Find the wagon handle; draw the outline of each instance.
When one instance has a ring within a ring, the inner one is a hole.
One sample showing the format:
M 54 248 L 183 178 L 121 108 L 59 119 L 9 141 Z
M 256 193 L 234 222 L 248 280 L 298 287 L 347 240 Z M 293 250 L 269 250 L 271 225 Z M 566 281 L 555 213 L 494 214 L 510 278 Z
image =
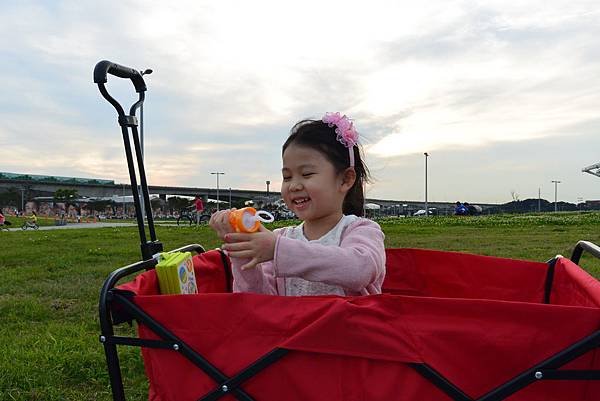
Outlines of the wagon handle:
M 123 66 L 106 60 L 97 63 L 94 69 L 94 81 L 97 85 L 102 95 L 115 109 L 118 115 L 118 122 L 121 128 L 131 184 L 132 194 L 134 199 L 142 256 L 144 260 L 150 259 L 153 254 L 162 251 L 162 244 L 157 240 L 154 225 L 154 221 L 151 208 L 146 209 L 146 215 L 150 237 L 150 241 L 146 241 L 145 224 L 141 209 L 141 203 L 137 183 L 133 152 L 135 153 L 140 180 L 141 192 L 146 205 L 150 205 L 148 188 L 138 132 L 138 121 L 135 111 L 143 105 L 147 88 L 141 73 L 133 68 Z M 130 108 L 129 115 L 126 114 L 121 104 L 108 93 L 106 86 L 108 73 L 117 77 L 131 79 L 139 98 Z M 131 136 L 133 140 L 133 151 L 129 135 L 129 127 L 131 131 Z
M 570 260 L 578 265 L 583 252 L 583 251 L 587 251 L 600 260 L 600 247 L 595 244 L 591 242 L 582 240 L 577 243 L 573 251 Z
M 94 83 L 107 83 L 107 73 L 122 78 L 130 78 L 135 88 L 138 93 L 146 91 L 147 88 L 141 74 L 138 70 L 128 67 L 123 66 L 107 60 L 104 60 L 97 63 L 94 69 Z

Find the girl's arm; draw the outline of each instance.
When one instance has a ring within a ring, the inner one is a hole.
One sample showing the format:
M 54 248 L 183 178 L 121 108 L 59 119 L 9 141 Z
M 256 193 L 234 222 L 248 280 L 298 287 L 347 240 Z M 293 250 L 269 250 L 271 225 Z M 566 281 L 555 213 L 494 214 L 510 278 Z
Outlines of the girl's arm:
M 273 268 L 273 260 L 261 263 L 259 263 L 256 267 L 243 270 L 240 268 L 248 263 L 250 259 L 231 257 L 233 281 L 233 292 L 247 292 L 274 295 L 278 294 L 275 274 Z M 284 229 L 277 229 L 273 232 L 279 238 L 281 237 Z
M 384 235 L 378 224 L 370 220 L 362 218 L 352 223 L 343 232 L 340 246 L 328 246 L 315 243 L 305 242 L 279 236 L 276 244 L 273 265 L 273 271 L 274 277 L 300 277 L 310 281 L 317 281 L 340 286 L 355 292 L 364 292 L 364 289 L 374 284 L 380 288 L 385 274 L 385 258 Z

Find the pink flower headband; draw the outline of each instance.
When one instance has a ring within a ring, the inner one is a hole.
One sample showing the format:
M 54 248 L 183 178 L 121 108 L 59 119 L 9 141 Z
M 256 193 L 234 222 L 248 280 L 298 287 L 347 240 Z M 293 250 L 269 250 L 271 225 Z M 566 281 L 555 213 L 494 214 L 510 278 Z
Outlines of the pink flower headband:
M 322 121 L 330 127 L 336 126 L 335 131 L 337 135 L 336 139 L 346 147 L 349 149 L 350 166 L 354 167 L 355 163 L 354 158 L 354 152 L 353 148 L 358 142 L 358 133 L 355 129 L 351 120 L 345 115 L 342 116 L 339 112 L 328 112 L 323 116 Z

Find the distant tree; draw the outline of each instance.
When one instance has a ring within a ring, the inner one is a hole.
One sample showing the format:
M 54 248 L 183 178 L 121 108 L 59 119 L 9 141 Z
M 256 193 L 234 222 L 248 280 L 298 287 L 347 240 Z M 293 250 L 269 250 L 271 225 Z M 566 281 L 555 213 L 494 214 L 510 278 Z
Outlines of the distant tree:
M 78 191 L 74 189 L 57 189 L 59 190 L 55 191 L 54 196 L 53 196 L 55 201 L 69 203 L 75 200 L 79 195 L 78 196 Z
M 162 207 L 163 203 L 163 201 L 159 198 L 154 198 L 150 200 L 151 206 L 153 210 L 159 209 Z
M 174 196 L 176 197 L 167 198 L 167 203 L 169 208 L 171 212 L 178 211 L 186 208 L 190 206 L 192 202 L 188 199 Z
M 512 201 L 498 206 L 489 210 L 493 213 L 503 212 L 514 213 L 521 213 L 534 212 L 538 210 L 538 204 L 542 212 L 543 211 L 554 211 L 554 202 L 550 202 L 544 199 L 531 198 L 520 201 Z M 577 206 L 578 205 L 566 202 L 558 202 L 558 210 L 563 211 L 573 211 L 577 210 Z
M 112 206 L 114 202 L 111 200 L 95 200 L 93 201 L 88 203 L 88 208 L 96 212 L 101 213 L 105 212 L 107 207 Z
M 73 205 L 74 200 L 78 198 L 78 194 L 77 190 L 71 189 L 58 189 L 54 194 L 54 202 L 60 202 L 65 203 L 65 205 L 68 211 L 69 206 Z
M 520 197 L 518 193 L 517 194 L 515 190 L 511 190 L 511 196 L 513 201 L 518 202 L 519 202 L 519 197 Z
M 9 206 L 18 207 L 20 203 L 20 194 L 16 187 L 11 187 L 5 192 L 0 193 L 0 207 Z

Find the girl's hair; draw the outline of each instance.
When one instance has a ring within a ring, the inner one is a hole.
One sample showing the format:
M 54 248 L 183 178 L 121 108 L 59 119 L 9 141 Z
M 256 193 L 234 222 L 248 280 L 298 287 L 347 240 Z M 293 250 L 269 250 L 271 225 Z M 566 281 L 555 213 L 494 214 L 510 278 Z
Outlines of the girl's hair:
M 336 138 L 335 126 L 331 127 L 326 123 L 320 120 L 312 120 L 308 119 L 300 121 L 293 126 L 290 132 L 290 135 L 282 147 L 282 156 L 286 149 L 292 143 L 319 151 L 332 163 L 335 169 L 336 173 L 340 173 L 350 166 L 350 159 L 349 150 L 340 142 Z M 364 192 L 363 188 L 365 183 L 370 182 L 370 174 L 367 167 L 363 161 L 362 152 L 356 144 L 352 149 L 354 153 L 354 168 L 356 175 L 356 180 L 346 195 L 342 207 L 343 214 L 353 214 L 357 216 L 363 216 L 364 212 Z

